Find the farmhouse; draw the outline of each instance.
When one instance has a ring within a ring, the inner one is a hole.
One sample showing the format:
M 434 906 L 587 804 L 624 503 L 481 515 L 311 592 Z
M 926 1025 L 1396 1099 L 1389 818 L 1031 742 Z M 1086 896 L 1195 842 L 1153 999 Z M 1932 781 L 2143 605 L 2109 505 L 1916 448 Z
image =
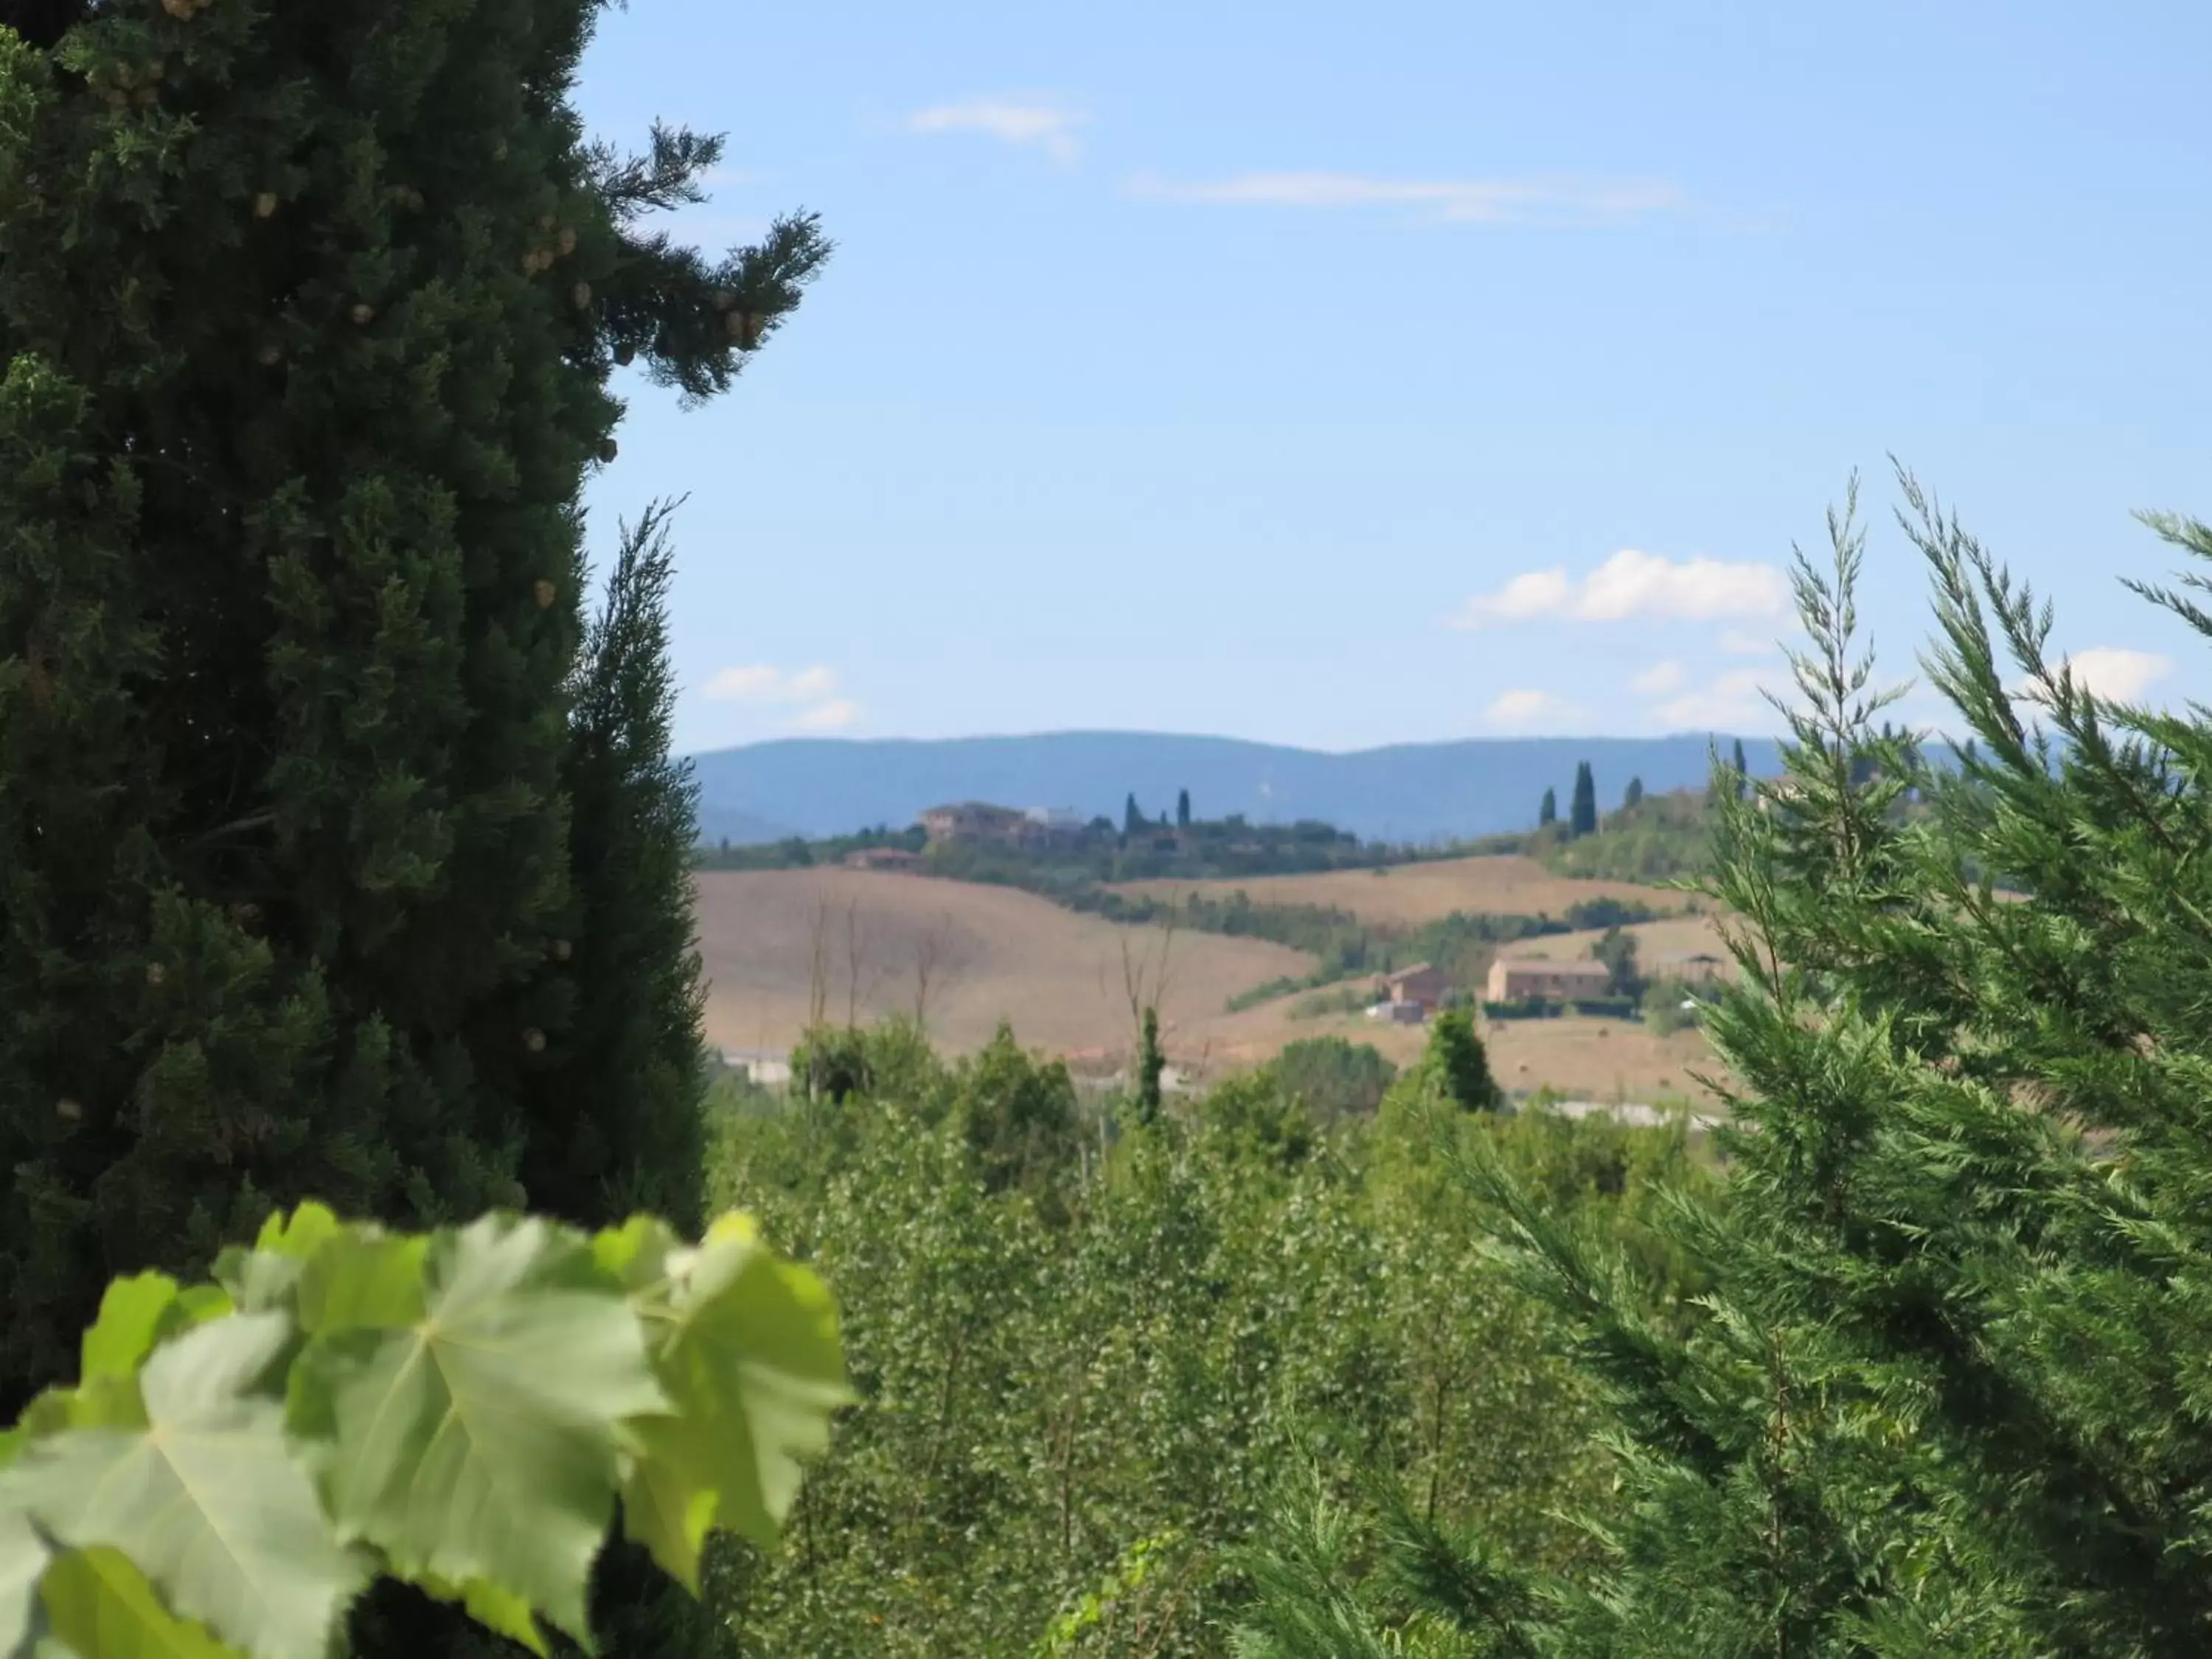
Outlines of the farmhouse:
M 1043 828 L 1022 811 L 978 801 L 931 807 L 920 815 L 919 822 L 931 842 L 1018 845 L 1042 834 Z
M 859 849 L 847 854 L 843 861 L 848 868 L 915 874 L 923 867 L 922 855 L 907 849 L 893 847 L 878 847 Z
M 1498 959 L 1492 966 L 1486 986 L 1487 999 L 1493 1002 L 1566 1001 L 1605 995 L 1612 983 L 1611 969 L 1597 961 L 1557 961 L 1540 958 Z
M 1441 1006 L 1447 994 L 1455 988 L 1449 975 L 1431 964 L 1423 962 L 1384 976 L 1382 983 L 1391 1004 L 1419 1008 L 1425 1012 L 1433 1012 Z

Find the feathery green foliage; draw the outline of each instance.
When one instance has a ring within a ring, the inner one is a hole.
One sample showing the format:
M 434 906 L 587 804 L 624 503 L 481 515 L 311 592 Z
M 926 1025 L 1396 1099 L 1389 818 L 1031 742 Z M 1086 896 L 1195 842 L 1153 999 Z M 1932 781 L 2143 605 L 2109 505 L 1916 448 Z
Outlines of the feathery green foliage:
M 2197 851 L 2212 834 L 2212 724 L 2100 701 L 2046 654 L 2051 613 L 1904 475 L 1904 526 L 1930 569 L 1942 641 L 1926 666 L 1977 741 L 1957 777 L 1924 768 L 1911 737 L 1875 725 L 1891 700 L 1856 637 L 1863 540 L 1851 501 L 1832 516 L 1826 568 L 1799 556 L 1794 586 L 1810 643 L 1791 657 L 1798 690 L 1784 777 L 1736 795 L 1719 771 L 1716 896 L 1731 909 L 1744 981 L 1708 1017 L 1736 1087 L 1726 1200 L 1677 1204 L 1661 1229 L 1706 1284 L 1693 1316 L 1654 1319 L 1645 1265 L 1593 1237 L 1479 1143 L 1455 1149 L 1461 1176 L 1524 1284 L 1575 1329 L 1580 1358 L 1609 1397 L 1622 1498 L 1592 1563 L 1563 1575 L 1449 1553 L 1503 1623 L 1455 1608 L 1442 1589 L 1419 1599 L 1467 1653 L 1881 1659 L 2078 1654 L 2143 1658 L 2196 1650 L 2212 1635 L 2212 1405 L 2200 1359 L 2212 1330 L 2198 1285 L 2212 1253 L 2201 1196 L 2212 1179 L 2203 1008 L 2212 994 L 2212 901 Z M 2144 592 L 2204 634 L 2199 573 Z M 1298 1569 L 1272 1593 L 1309 1606 L 1345 1591 Z M 2193 557 L 2212 559 L 2212 532 L 2190 520 L 2154 523 Z

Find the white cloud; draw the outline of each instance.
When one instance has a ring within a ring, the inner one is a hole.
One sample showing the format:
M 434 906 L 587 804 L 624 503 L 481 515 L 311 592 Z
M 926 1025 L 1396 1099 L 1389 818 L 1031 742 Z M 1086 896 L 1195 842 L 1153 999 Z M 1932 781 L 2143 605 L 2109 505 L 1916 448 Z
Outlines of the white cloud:
M 1611 222 L 1682 209 L 1686 203 L 1679 187 L 1664 180 L 1557 179 L 1422 181 L 1323 172 L 1249 173 L 1213 183 L 1178 182 L 1146 174 L 1131 178 L 1124 186 L 1128 194 L 1166 201 L 1200 204 L 1263 205 L 1319 210 L 1406 208 L 1437 221 L 1497 224 L 1547 222 L 1566 224 Z
M 862 713 L 860 705 L 851 698 L 838 698 L 823 703 L 799 715 L 793 723 L 798 728 L 811 731 L 829 731 L 843 729 L 857 722 Z
M 1638 550 L 1622 550 L 1577 582 L 1564 569 L 1529 572 L 1514 577 L 1496 592 L 1471 599 L 1452 623 L 1463 629 L 1548 617 L 1589 623 L 1635 618 L 1700 620 L 1775 616 L 1786 607 L 1789 586 L 1782 572 L 1773 566 L 1754 562 L 1728 562 L 1700 556 L 1679 562 Z
M 1510 690 L 1496 697 L 1488 707 L 1486 715 L 1492 725 L 1508 727 L 1523 727 L 1562 719 L 1572 712 L 1568 704 L 1550 693 L 1533 689 Z
M 921 134 L 970 133 L 988 137 L 1012 146 L 1039 148 L 1058 162 L 1071 163 L 1080 152 L 1075 130 L 1089 122 L 1088 113 L 1058 100 L 1028 96 L 978 98 L 923 109 L 908 118 L 908 130 Z
M 836 673 L 826 666 L 819 665 L 787 672 L 768 664 L 726 667 L 709 677 L 700 693 L 707 701 L 784 704 L 820 702 L 832 696 L 838 687 Z
M 2172 668 L 2170 659 L 2160 654 L 2123 647 L 2099 647 L 2073 653 L 2066 661 L 2077 684 L 2103 700 L 2124 702 L 2136 702 L 2153 684 L 2166 677 Z
M 1769 677 L 1760 670 L 1745 668 L 1721 675 L 1704 687 L 1686 692 L 1661 705 L 1657 712 L 1662 721 L 1672 730 L 1721 731 L 1764 725 L 1774 718 L 1773 708 L 1764 695 Z
M 1661 696 L 1678 689 L 1687 680 L 1686 670 L 1680 661 L 1666 660 L 1656 664 L 1632 678 L 1629 689 L 1641 696 Z

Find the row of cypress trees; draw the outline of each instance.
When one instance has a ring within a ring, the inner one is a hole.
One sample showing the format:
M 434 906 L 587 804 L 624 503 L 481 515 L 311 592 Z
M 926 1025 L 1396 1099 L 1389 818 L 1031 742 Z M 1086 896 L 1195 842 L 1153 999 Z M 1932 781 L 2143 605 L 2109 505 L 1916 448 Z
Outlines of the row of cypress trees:
M 666 507 L 629 526 L 596 615 L 587 604 L 580 488 L 613 453 L 620 365 L 696 400 L 724 391 L 828 253 L 812 217 L 781 220 L 760 243 L 711 260 L 651 228 L 652 214 L 696 198 L 719 141 L 659 128 L 635 156 L 587 144 L 569 94 L 599 0 L 5 0 L 0 6 L 0 1165 L 9 1188 L 0 1210 L 0 1412 L 64 1375 L 109 1277 L 151 1266 L 189 1274 L 276 1206 L 313 1194 L 343 1211 L 420 1224 L 514 1204 L 595 1224 L 642 1206 L 690 1227 L 699 1212 L 699 992 L 687 913 L 692 786 L 669 751 Z M 698 1650 L 699 1619 L 617 1550 L 599 1599 L 607 1651 L 659 1656 Z M 398 1658 L 468 1650 L 489 1639 L 417 1595 L 373 1600 L 354 1632 L 358 1650 Z

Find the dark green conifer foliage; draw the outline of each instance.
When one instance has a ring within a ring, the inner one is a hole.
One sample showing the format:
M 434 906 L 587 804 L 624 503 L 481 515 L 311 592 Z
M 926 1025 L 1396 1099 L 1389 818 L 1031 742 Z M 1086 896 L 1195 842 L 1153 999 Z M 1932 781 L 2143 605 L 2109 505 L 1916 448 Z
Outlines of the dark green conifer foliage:
M 1191 804 L 1189 792 L 1186 787 L 1179 791 L 1176 809 L 1176 823 L 1178 828 L 1187 830 L 1190 827 L 1192 821 Z
M 1500 1103 L 1500 1091 L 1488 1066 L 1486 1050 L 1474 1028 L 1473 1015 L 1463 1009 L 1439 1012 L 1434 1022 L 1424 1059 L 1444 1097 L 1466 1110 L 1492 1110 Z
M 520 1173 L 534 1208 L 591 1225 L 647 1211 L 694 1229 L 703 1224 L 702 994 L 690 900 L 690 856 L 696 839 L 696 788 L 688 763 L 672 759 L 670 744 L 676 688 L 667 654 L 666 602 L 673 562 L 665 503 L 652 506 L 635 526 L 624 526 L 600 608 L 587 633 L 574 678 L 568 771 L 574 899 L 571 932 L 550 947 L 574 985 L 575 1016 L 555 1039 L 546 1085 L 535 1105 Z
M 1136 1106 L 1140 1120 L 1149 1122 L 1158 1120 L 1164 1103 L 1163 1085 L 1165 1060 L 1161 1044 L 1157 1007 L 1146 1006 L 1141 1013 L 1139 1048 L 1136 1065 Z
M 1639 777 L 1632 777 L 1624 793 L 1623 811 L 1632 811 L 1641 804 L 1644 794 L 1644 788 Z
M 1544 792 L 1540 804 L 1539 823 L 1540 828 L 1550 827 L 1557 822 L 1558 812 L 1555 791 L 1548 787 Z
M 1701 1655 L 1906 1659 L 2178 1655 L 2203 1648 L 2212 1615 L 2212 1390 L 2203 1362 L 2212 1332 L 2202 1285 L 2211 1277 L 2212 1075 L 2212 883 L 2200 851 L 2212 836 L 2212 718 L 2120 708 L 2094 697 L 2046 648 L 2051 614 L 1905 477 L 1905 526 L 1931 570 L 1942 641 L 1928 669 L 1979 745 L 1959 779 L 1916 767 L 1911 738 L 1873 724 L 1890 700 L 1855 640 L 1860 538 L 1849 507 L 1832 520 L 1832 563 L 1798 562 L 1796 592 L 1808 628 L 1782 786 L 1719 800 L 1717 896 L 1741 920 L 1734 945 L 1745 979 L 1709 1022 L 1736 1087 L 1726 1202 L 1682 1206 L 1665 1224 L 1707 1283 L 1697 1304 L 1657 1318 L 1632 1266 L 1562 1227 L 1479 1152 L 1463 1167 L 1534 1290 L 1561 1310 L 1616 1403 L 1624 1489 L 1595 1571 L 1571 1581 L 1534 1577 L 1433 1528 L 1399 1528 L 1395 1553 L 1420 1605 L 1462 1640 L 1431 1650 L 1641 1659 Z M 1297 1635 L 1346 1594 L 1341 1575 L 1292 1570 L 1271 1583 L 1273 1655 L 1352 1651 Z M 2212 526 L 2157 518 L 2154 526 L 2195 559 L 2212 562 Z M 2138 589 L 2209 637 L 2212 618 L 2187 591 Z M 1894 810 L 1917 786 L 1930 812 Z
M 723 390 L 827 252 L 811 219 L 781 221 L 759 246 L 710 260 L 650 232 L 645 216 L 696 198 L 716 142 L 662 129 L 637 158 L 587 147 L 568 97 L 597 0 L 349 0 L 276 8 L 259 0 L 107 0 L 95 7 L 11 9 L 40 33 L 0 29 L 0 1155 L 13 1190 L 0 1218 L 0 1409 L 76 1366 L 76 1342 L 109 1275 L 149 1266 L 191 1272 L 275 1206 L 311 1193 L 342 1209 L 414 1222 L 523 1202 L 526 1177 L 578 1220 L 603 1219 L 636 1194 L 680 1209 L 659 1161 L 675 1141 L 687 978 L 658 909 L 623 933 L 610 908 L 663 882 L 682 782 L 655 765 L 651 680 L 632 609 L 582 671 L 581 480 L 614 453 L 611 370 L 627 362 L 695 400 Z M 455 1627 L 419 1603 L 378 1598 L 362 1629 L 380 1654 L 448 1651 Z M 616 1652 L 672 1650 L 657 1605 L 612 1618 Z M 626 961 L 639 970 L 620 1006 L 590 1008 Z M 653 1108 L 627 1124 L 633 1085 Z
M 1146 829 L 1146 820 L 1133 792 L 1126 797 L 1123 823 L 1123 835 L 1132 836 L 1141 835 Z
M 1738 738 L 1733 741 L 1730 775 L 1731 779 L 1730 794 L 1736 799 L 1743 799 L 1747 790 L 1748 776 L 1747 760 L 1741 740 Z
M 1593 775 L 1589 762 L 1578 763 L 1571 804 L 1569 824 L 1571 834 L 1577 838 L 1593 833 L 1597 826 L 1596 797 Z

